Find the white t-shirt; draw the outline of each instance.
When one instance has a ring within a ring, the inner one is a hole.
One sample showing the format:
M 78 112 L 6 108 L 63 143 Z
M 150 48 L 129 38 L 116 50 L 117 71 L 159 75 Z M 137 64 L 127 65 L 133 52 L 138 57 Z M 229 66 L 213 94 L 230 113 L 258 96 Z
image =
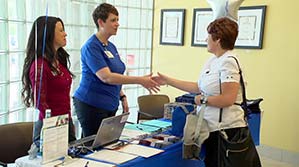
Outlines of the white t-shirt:
M 218 57 L 214 55 L 210 58 L 204 66 L 202 70 L 198 81 L 198 85 L 201 91 L 207 96 L 214 96 L 220 94 L 220 82 L 219 78 L 221 78 L 221 83 L 228 82 L 240 82 L 239 68 L 235 60 L 229 56 L 237 57 L 230 51 L 228 51 L 222 55 L 222 56 Z M 228 107 L 223 108 L 221 127 L 219 124 L 219 116 L 220 108 L 215 107 L 211 106 L 207 106 L 205 110 L 204 118 L 208 123 L 209 131 L 212 132 L 220 129 L 220 128 L 224 129 L 240 127 L 245 127 L 246 123 L 244 119 L 244 112 L 241 107 L 242 106 L 237 105 L 233 105 Z M 237 96 L 236 103 L 242 103 L 242 92 L 241 85 Z M 200 106 L 198 106 L 198 111 L 200 110 Z

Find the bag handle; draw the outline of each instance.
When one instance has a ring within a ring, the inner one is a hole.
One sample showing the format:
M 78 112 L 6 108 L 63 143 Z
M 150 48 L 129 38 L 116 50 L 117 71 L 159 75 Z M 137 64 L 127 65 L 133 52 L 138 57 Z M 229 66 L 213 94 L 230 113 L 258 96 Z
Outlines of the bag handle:
M 248 111 L 246 101 L 246 94 L 245 85 L 242 73 L 242 71 L 239 64 L 238 60 L 233 56 L 227 56 L 232 58 L 236 61 L 239 71 L 240 79 L 240 83 L 242 91 L 242 101 L 241 105 L 243 109 L 244 113 L 244 118 L 247 118 L 248 114 Z M 219 122 L 222 122 L 222 116 L 223 108 L 220 108 L 219 118 Z M 222 93 L 221 86 L 221 74 L 219 74 L 219 80 L 220 90 L 220 94 Z
M 186 105 L 193 105 L 189 103 L 177 102 L 170 102 L 172 103 L 167 103 L 163 106 L 174 107 L 179 107 L 187 114 L 195 112 L 194 111 L 190 112 L 185 106 Z
M 197 128 L 193 129 L 196 131 L 193 133 L 192 132 L 192 137 L 193 143 L 191 144 L 194 144 L 198 146 L 199 147 L 201 146 L 196 142 L 194 141 L 198 141 L 198 139 L 200 136 L 200 132 L 202 127 L 202 123 L 204 120 L 203 116 L 204 116 L 205 109 L 207 105 L 202 103 L 201 108 L 199 112 L 196 112 L 188 113 L 190 114 L 186 116 L 189 117 L 187 116 L 191 117 L 196 118 L 196 123 L 195 127 Z M 188 145 L 190 145 L 185 143 L 185 136 L 184 139 L 184 144 Z M 189 125 L 187 121 L 185 125 Z M 188 120 L 189 119 L 185 120 L 188 121 Z M 196 109 L 194 110 L 196 111 Z
M 236 61 L 236 62 L 238 66 L 240 77 L 240 83 L 242 91 L 242 101 L 241 105 L 244 110 L 245 116 L 246 117 L 248 116 L 248 112 L 246 100 L 247 99 L 246 96 L 245 84 L 244 81 L 241 68 L 240 67 L 238 60 L 234 57 L 232 56 L 228 56 L 232 58 Z
M 168 105 L 176 107 L 180 107 L 186 114 L 188 114 L 196 112 L 196 107 L 193 108 L 195 109 L 191 112 L 184 106 L 187 105 L 193 105 L 189 103 L 181 103 L 175 102 L 173 103 L 168 103 Z
M 185 107 L 187 106 L 180 104 L 176 105 L 178 106 L 187 114 L 192 113 L 197 110 L 195 108 L 194 106 L 194 110 L 192 112 L 188 112 L 190 111 Z
M 219 122 L 222 122 L 222 116 L 223 108 L 220 108 L 219 117 Z M 220 95 L 222 93 L 221 82 L 221 73 L 219 73 L 219 81 L 220 91 Z
M 198 114 L 197 127 L 195 133 L 196 140 L 198 140 L 199 136 L 200 136 L 200 130 L 202 127 L 202 123 L 204 119 L 203 119 L 206 106 L 208 105 L 206 104 L 201 104 L 201 106 L 200 110 Z

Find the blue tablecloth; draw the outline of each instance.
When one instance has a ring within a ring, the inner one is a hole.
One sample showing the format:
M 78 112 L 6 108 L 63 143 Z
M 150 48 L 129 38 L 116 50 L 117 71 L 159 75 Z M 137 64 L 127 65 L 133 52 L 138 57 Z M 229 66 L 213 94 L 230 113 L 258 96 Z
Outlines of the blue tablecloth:
M 182 142 L 179 142 L 164 148 L 165 151 L 159 154 L 149 157 L 150 158 L 139 157 L 129 161 L 122 164 L 117 165 L 117 167 L 166 167 L 164 166 L 171 167 L 205 167 L 204 162 L 201 160 L 188 160 L 182 159 Z M 82 158 L 90 159 L 90 160 L 102 162 L 109 163 L 99 159 L 99 160 L 92 158 L 85 157 L 83 156 Z
M 166 167 L 164 166 L 171 167 L 203 167 L 205 166 L 203 161 L 197 160 L 186 160 L 182 159 L 182 144 L 183 143 L 179 142 L 165 148 L 165 152 L 156 155 L 151 157 L 147 158 L 140 157 L 120 165 L 118 166 L 121 167 Z
M 252 138 L 256 146 L 260 145 L 260 131 L 261 117 L 261 113 L 253 113 L 249 115 L 248 120 L 249 128 L 251 132 Z
M 164 148 L 165 152 L 156 155 L 148 158 L 140 157 L 119 165 L 116 166 L 120 167 L 166 167 L 164 166 L 171 167 L 205 167 L 203 160 L 186 160 L 182 159 L 182 142 L 179 142 L 172 145 L 168 146 Z M 248 121 L 249 121 L 249 127 L 251 131 L 255 144 L 257 145 L 259 144 L 260 122 L 260 113 L 258 114 L 251 114 L 251 115 Z M 167 121 L 171 121 L 169 120 L 162 119 L 160 120 Z M 171 135 L 171 130 L 169 132 Z

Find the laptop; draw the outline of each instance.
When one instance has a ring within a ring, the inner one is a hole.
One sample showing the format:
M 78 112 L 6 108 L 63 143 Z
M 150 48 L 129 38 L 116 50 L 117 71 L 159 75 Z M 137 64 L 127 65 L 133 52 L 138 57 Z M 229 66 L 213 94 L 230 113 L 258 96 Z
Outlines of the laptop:
M 96 148 L 103 147 L 110 144 L 114 143 L 118 141 L 120 137 L 129 115 L 129 111 L 120 115 L 110 117 L 103 119 L 99 128 L 96 135 L 89 136 L 75 141 L 75 142 L 70 144 L 71 148 L 73 146 L 85 145 L 84 146 L 91 150 L 95 150 Z

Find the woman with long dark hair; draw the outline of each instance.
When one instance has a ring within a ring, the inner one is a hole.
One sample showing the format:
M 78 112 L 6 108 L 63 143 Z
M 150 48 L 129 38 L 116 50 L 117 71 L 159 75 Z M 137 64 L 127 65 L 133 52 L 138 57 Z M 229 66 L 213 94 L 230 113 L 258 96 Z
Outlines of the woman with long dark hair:
M 22 96 L 24 104 L 28 107 L 34 107 L 39 110 L 39 116 L 37 121 L 34 126 L 34 130 L 33 141 L 36 146 L 39 147 L 40 132 L 42 127 L 42 121 L 45 116 L 45 110 L 50 108 L 52 116 L 67 114 L 69 115 L 69 141 L 76 140 L 74 126 L 71 118 L 70 95 L 70 91 L 73 75 L 69 69 L 70 62 L 69 59 L 69 55 L 63 48 L 66 44 L 66 37 L 67 35 L 65 31 L 63 22 L 60 18 L 48 16 L 39 16 L 34 22 L 29 37 L 26 50 L 26 56 L 24 62 L 22 78 L 23 89 L 22 90 Z

